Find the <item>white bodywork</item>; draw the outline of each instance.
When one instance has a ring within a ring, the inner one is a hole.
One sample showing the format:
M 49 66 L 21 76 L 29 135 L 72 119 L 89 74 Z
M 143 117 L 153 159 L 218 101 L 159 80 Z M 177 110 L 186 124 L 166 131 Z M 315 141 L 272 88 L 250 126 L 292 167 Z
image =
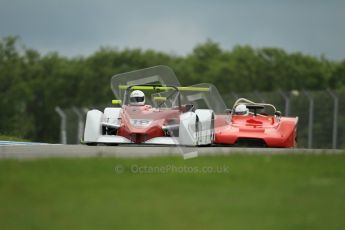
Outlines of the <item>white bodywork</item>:
M 88 144 L 107 143 L 105 144 L 129 143 L 138 142 L 146 144 L 184 145 L 188 146 L 209 145 L 213 143 L 214 139 L 214 113 L 218 114 L 224 112 L 226 108 L 217 90 L 213 85 L 204 83 L 188 87 L 181 87 L 172 69 L 166 66 L 155 66 L 152 67 L 114 75 L 111 79 L 111 88 L 114 94 L 123 108 L 107 108 L 102 112 L 98 110 L 92 110 L 87 113 L 84 135 L 84 143 Z M 153 108 L 153 116 L 147 112 L 146 108 L 129 110 L 127 106 L 137 106 L 130 103 L 131 93 L 141 91 L 140 95 L 144 97 L 145 106 Z M 142 129 L 140 134 L 133 132 L 128 135 L 128 133 L 145 123 L 147 129 Z M 153 130 L 155 136 L 160 136 L 149 139 L 147 135 L 151 135 L 149 128 L 157 129 L 161 128 L 162 132 Z M 160 110 L 167 110 L 166 117 L 156 112 Z M 125 125 L 129 125 L 126 130 L 121 129 Z M 124 136 L 117 135 L 118 128 L 121 128 L 119 133 Z M 144 136 L 142 140 L 140 135 Z
M 212 110 L 204 109 L 198 109 L 194 112 L 188 112 L 180 114 L 179 135 L 175 137 L 156 137 L 148 140 L 143 144 L 181 145 L 192 146 L 212 144 L 214 137 L 213 122 L 214 115 Z M 106 108 L 103 113 L 98 110 L 91 110 L 87 112 L 84 136 L 84 143 L 89 144 L 109 144 L 132 143 L 132 141 L 124 137 L 116 135 L 103 135 L 102 130 L 106 127 L 117 129 L 122 125 L 120 119 L 122 108 Z

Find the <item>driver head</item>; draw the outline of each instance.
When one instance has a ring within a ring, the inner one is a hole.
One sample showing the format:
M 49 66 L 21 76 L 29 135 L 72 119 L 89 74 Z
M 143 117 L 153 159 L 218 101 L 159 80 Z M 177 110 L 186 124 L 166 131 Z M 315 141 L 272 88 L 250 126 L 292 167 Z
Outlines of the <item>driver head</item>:
M 235 110 L 235 114 L 238 115 L 248 115 L 249 113 L 249 108 L 248 110 L 245 104 L 240 104 L 236 106 Z
M 130 103 L 130 105 L 145 105 L 145 95 L 142 91 L 138 90 L 135 90 L 131 92 L 129 101 Z

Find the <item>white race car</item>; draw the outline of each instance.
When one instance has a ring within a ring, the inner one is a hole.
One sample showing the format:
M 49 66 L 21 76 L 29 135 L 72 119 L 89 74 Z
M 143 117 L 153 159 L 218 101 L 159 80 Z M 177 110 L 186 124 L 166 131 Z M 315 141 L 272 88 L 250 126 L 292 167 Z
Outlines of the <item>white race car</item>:
M 199 95 L 209 94 L 212 89 L 212 85 L 205 84 L 198 87 L 181 87 L 174 73 L 169 67 L 163 66 L 157 66 L 149 68 L 116 75 L 112 77 L 111 86 L 114 93 L 120 100 L 112 100 L 113 104 L 120 104 L 120 107 L 111 107 L 105 108 L 103 112 L 98 110 L 91 110 L 87 113 L 84 136 L 84 143 L 88 145 L 107 144 L 133 143 L 138 144 L 157 144 L 178 145 L 195 146 L 212 144 L 214 140 L 214 113 L 212 109 L 208 109 L 198 108 L 198 103 L 194 100 L 189 100 L 189 98 L 195 98 L 191 92 L 197 93 L 199 99 L 204 97 Z

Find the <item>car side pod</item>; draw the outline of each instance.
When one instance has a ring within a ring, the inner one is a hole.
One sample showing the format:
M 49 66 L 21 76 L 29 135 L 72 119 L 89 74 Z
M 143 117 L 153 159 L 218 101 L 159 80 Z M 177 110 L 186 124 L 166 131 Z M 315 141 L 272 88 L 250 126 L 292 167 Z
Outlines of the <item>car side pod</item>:
M 101 134 L 101 123 L 103 114 L 101 111 L 97 110 L 94 109 L 87 112 L 85 128 L 84 135 L 84 142 L 87 143 L 93 143 L 97 142 L 98 139 Z
M 194 112 L 187 112 L 181 115 L 180 117 L 179 140 L 180 145 L 192 146 L 203 145 L 209 145 L 213 143 L 213 137 L 214 129 L 213 121 L 214 115 L 212 110 L 203 109 L 199 109 Z
M 198 144 L 197 125 L 197 116 L 195 113 L 191 112 L 187 112 L 180 115 L 180 126 L 179 131 L 178 144 L 183 145 L 190 146 L 194 146 Z
M 106 108 L 103 113 L 98 110 L 92 110 L 87 113 L 86 120 L 83 144 L 84 143 L 88 145 L 106 144 L 129 143 L 133 143 L 129 139 L 120 136 L 114 135 L 109 135 L 105 134 L 103 128 L 107 127 L 111 129 L 117 129 L 119 126 L 118 119 L 122 108 Z
M 119 121 L 120 114 L 122 110 L 121 108 L 115 108 L 109 107 L 111 108 L 105 108 L 104 111 L 103 120 L 101 124 L 103 125 L 101 126 L 106 126 L 116 128 L 116 129 L 120 126 Z
M 206 109 L 198 109 L 194 112 L 197 114 L 198 120 L 198 125 L 199 137 L 198 144 L 201 145 L 210 145 L 213 143 L 214 139 L 214 113 L 212 110 Z

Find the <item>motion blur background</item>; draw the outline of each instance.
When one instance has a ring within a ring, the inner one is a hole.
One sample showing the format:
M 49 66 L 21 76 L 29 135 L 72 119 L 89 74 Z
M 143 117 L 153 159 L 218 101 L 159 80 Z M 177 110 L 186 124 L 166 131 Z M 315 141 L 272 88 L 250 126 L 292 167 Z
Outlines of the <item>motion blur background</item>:
M 299 132 L 299 147 L 328 148 L 344 148 L 345 101 L 345 26 L 344 1 L 284 1 L 280 0 L 252 1 L 153 1 L 85 1 L 77 0 L 45 1 L 41 0 L 17 1 L 1 0 L 0 8 L 0 135 L 16 136 L 35 141 L 56 143 L 62 141 L 60 134 L 60 118 L 55 109 L 59 106 L 67 117 L 67 143 L 75 143 L 79 140 L 78 129 L 82 125 L 76 109 L 84 116 L 84 108 L 92 108 L 105 105 L 113 99 L 109 80 L 114 74 L 157 65 L 167 65 L 172 68 L 183 85 L 190 85 L 203 82 L 213 83 L 219 89 L 229 107 L 237 97 L 248 97 L 253 100 L 273 103 L 286 115 L 300 117 Z

